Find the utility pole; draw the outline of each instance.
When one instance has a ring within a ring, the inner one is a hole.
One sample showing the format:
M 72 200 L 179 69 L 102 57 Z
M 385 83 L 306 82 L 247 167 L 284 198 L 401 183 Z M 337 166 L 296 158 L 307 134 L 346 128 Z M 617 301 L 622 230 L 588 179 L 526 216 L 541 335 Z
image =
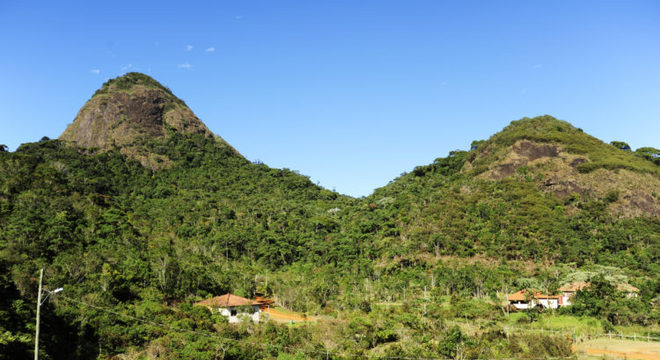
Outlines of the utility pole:
M 34 359 L 38 360 L 39 344 L 40 318 L 40 307 L 47 299 L 51 294 L 55 294 L 63 290 L 62 286 L 52 291 L 44 290 L 42 286 L 43 282 L 43 278 L 44 268 L 40 269 L 40 274 L 38 292 L 37 306 L 36 321 L 35 348 L 34 353 Z M 42 300 L 42 295 L 45 292 L 49 293 Z
M 44 270 L 43 267 L 40 271 L 39 285 L 38 290 L 37 312 L 36 315 L 36 328 L 35 341 L 34 360 L 38 360 L 38 352 L 39 351 L 38 344 L 39 340 L 40 318 L 40 310 L 42 294 L 42 290 L 43 274 Z

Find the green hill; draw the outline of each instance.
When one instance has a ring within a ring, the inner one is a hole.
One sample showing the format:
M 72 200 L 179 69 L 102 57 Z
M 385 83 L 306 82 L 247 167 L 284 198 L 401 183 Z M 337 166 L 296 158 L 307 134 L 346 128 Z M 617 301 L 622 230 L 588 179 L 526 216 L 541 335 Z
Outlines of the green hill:
M 388 230 L 380 232 L 378 236 L 408 248 L 406 252 L 416 254 L 420 249 L 437 254 L 470 256 L 481 255 L 581 264 L 590 263 L 610 263 L 628 267 L 632 265 L 619 251 L 625 249 L 640 264 L 651 264 L 656 260 L 646 245 L 657 244 L 660 178 L 657 164 L 603 143 L 566 123 L 547 116 L 516 121 L 486 141 L 475 142 L 473 151 L 454 151 L 446 158 L 438 158 L 430 165 L 418 167 L 384 187 L 376 190 L 368 199 L 381 215 L 373 221 L 390 224 Z M 616 164 L 627 164 L 625 168 Z
M 107 82 L 90 100 L 59 139 L 24 144 L 14 152 L 0 152 L 0 360 L 31 356 L 37 269 L 44 268 L 46 289 L 65 288 L 44 305 L 41 345 L 44 355 L 54 359 L 127 358 L 242 358 L 316 358 L 353 356 L 462 357 L 476 358 L 570 356 L 570 345 L 564 336 L 504 333 L 511 319 L 500 303 L 502 294 L 531 286 L 550 292 L 570 279 L 602 278 L 604 289 L 608 281 L 638 286 L 640 297 L 627 300 L 614 291 L 601 305 L 588 319 L 604 326 L 642 326 L 657 330 L 658 319 L 660 220 L 658 214 L 658 166 L 651 160 L 603 143 L 564 122 L 548 117 L 518 120 L 471 151 L 457 151 L 411 171 L 363 199 L 353 199 L 316 186 L 303 175 L 246 161 L 234 148 L 210 132 L 172 92 L 145 75 L 133 73 Z M 248 297 L 262 292 L 289 309 L 321 318 L 317 325 L 289 326 L 270 324 L 231 326 L 219 315 L 191 306 L 193 302 L 227 292 Z
M 549 144 L 558 147 L 561 151 L 578 156 L 586 161 L 573 165 L 582 173 L 590 172 L 600 168 L 609 169 L 625 169 L 642 173 L 660 174 L 660 168 L 653 163 L 633 154 L 628 151 L 623 151 L 613 146 L 606 144 L 576 128 L 567 122 L 546 115 L 533 118 L 524 118 L 512 123 L 486 141 L 479 145 L 477 154 L 473 160 L 474 171 L 478 173 L 493 162 L 506 156 L 508 147 L 525 140 L 536 143 Z M 537 154 L 540 158 L 543 154 Z

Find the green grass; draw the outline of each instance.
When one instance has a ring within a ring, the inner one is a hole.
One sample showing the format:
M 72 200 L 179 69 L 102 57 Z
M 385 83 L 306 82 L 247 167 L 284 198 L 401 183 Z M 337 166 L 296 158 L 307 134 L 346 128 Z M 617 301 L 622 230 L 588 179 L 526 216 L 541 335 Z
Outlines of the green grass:
M 536 327 L 541 327 L 546 329 L 567 330 L 575 329 L 577 334 L 603 334 L 607 333 L 603 327 L 601 319 L 589 317 L 577 317 L 566 315 L 554 315 L 545 316 L 540 319 L 538 323 L 535 323 Z M 645 334 L 650 331 L 658 331 L 658 326 L 625 325 L 627 326 L 615 326 L 615 332 L 625 335 L 640 335 Z
M 318 325 L 318 321 L 297 321 L 289 322 L 291 321 L 281 322 L 286 326 L 292 328 L 307 328 Z
M 538 320 L 531 323 L 519 323 L 518 320 L 527 316 L 524 312 L 517 312 L 509 315 L 504 324 L 513 328 L 532 329 L 558 331 L 564 331 L 574 333 L 578 336 L 587 335 L 598 335 L 608 333 L 603 329 L 602 319 L 591 317 L 582 317 L 567 315 L 560 315 L 551 313 L 547 313 L 540 316 Z M 615 326 L 616 333 L 627 335 L 631 335 L 636 334 L 640 336 L 649 332 L 659 331 L 658 326 L 647 327 L 639 325 L 632 325 L 628 326 Z
M 514 313 L 510 313 L 507 319 L 507 324 L 513 324 L 517 323 L 520 319 L 526 317 L 526 314 L 523 312 L 518 312 Z
M 532 323 L 532 327 L 546 329 L 567 331 L 574 332 L 579 335 L 582 334 L 598 334 L 603 333 L 603 329 L 601 321 L 599 319 L 588 317 L 578 317 L 567 315 L 556 315 L 552 314 L 550 315 L 543 316 L 536 322 Z
M 599 334 L 604 333 L 599 319 L 593 318 L 568 316 L 566 315 L 544 314 L 539 317 L 538 320 L 531 323 L 519 320 L 524 319 L 528 316 L 525 312 L 518 312 L 516 313 L 511 313 L 504 323 L 504 325 L 513 329 L 526 329 L 541 330 L 560 331 L 570 333 L 574 333 L 579 336 L 589 334 Z

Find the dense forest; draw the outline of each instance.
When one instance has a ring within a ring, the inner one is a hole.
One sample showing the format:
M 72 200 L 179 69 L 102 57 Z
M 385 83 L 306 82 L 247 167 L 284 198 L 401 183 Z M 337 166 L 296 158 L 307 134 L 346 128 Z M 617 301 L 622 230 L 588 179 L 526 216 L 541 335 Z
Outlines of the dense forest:
M 43 267 L 45 289 L 65 288 L 61 293 L 50 295 L 42 308 L 41 357 L 46 359 L 177 358 L 211 359 L 216 358 L 349 358 L 353 356 L 450 358 L 571 357 L 571 338 L 563 334 L 509 331 L 512 327 L 531 328 L 551 318 L 579 319 L 599 331 L 623 331 L 632 327 L 657 336 L 660 317 L 660 150 L 648 147 L 633 151 L 625 142 L 604 143 L 565 122 L 544 116 L 515 121 L 495 136 L 411 170 L 365 198 L 355 199 L 321 188 L 299 173 L 248 161 L 224 141 L 203 131 L 185 132 L 184 127 L 165 124 L 159 136 L 132 138 L 103 149 L 78 146 L 70 141 L 48 139 L 26 144 L 13 151 L 0 150 L 0 358 L 15 359 L 32 357 L 38 274 Z M 191 303 L 228 292 L 252 298 L 257 292 L 272 297 L 282 307 L 318 318 L 316 322 L 290 325 L 273 323 L 231 325 L 223 318 Z M 504 302 L 507 293 L 530 287 L 551 293 L 570 281 L 591 281 L 592 287 L 580 293 L 574 306 L 553 311 L 512 314 Z M 117 90 L 131 93 L 132 85 L 163 87 L 144 75 L 134 74 L 109 82 L 89 101 Z M 616 285 L 637 286 L 640 296 L 628 299 Z M 184 102 L 172 100 L 166 111 L 184 113 Z

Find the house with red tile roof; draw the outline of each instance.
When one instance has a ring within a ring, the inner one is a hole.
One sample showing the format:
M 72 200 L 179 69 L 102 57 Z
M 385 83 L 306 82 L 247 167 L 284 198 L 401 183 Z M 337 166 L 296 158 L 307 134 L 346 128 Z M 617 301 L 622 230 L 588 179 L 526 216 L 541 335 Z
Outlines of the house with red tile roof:
M 545 308 L 555 309 L 559 307 L 559 303 L 560 295 L 547 295 L 533 289 L 524 289 L 508 296 L 508 300 L 509 304 L 517 309 L 523 310 L 524 309 L 530 309 L 538 306 Z
M 238 323 L 244 318 L 248 318 L 257 323 L 260 319 L 260 308 L 261 302 L 252 300 L 228 293 L 220 296 L 218 296 L 195 303 L 192 305 L 199 306 L 204 306 L 213 311 L 217 310 L 220 314 L 226 317 L 230 323 Z
M 563 286 L 558 289 L 560 295 L 547 295 L 533 289 L 524 289 L 510 295 L 507 299 L 510 305 L 518 309 L 530 309 L 539 306 L 546 308 L 555 309 L 559 307 L 572 305 L 573 298 L 577 292 L 589 288 L 591 284 L 587 282 L 573 282 Z M 616 285 L 616 289 L 625 294 L 626 297 L 630 298 L 638 296 L 639 289 L 631 285 L 624 283 L 620 283 Z
M 640 290 L 637 288 L 631 285 L 625 283 L 621 283 L 616 286 L 617 289 L 625 294 L 627 298 L 632 298 L 637 297 Z
M 574 282 L 563 286 L 558 289 L 561 293 L 560 306 L 565 306 L 572 305 L 572 298 L 578 290 L 582 290 L 589 287 L 591 285 L 586 282 Z
M 558 289 L 561 293 L 560 306 L 572 305 L 572 297 L 575 295 L 577 291 L 585 289 L 590 287 L 590 283 L 586 282 L 574 282 L 563 286 Z M 624 293 L 627 298 L 638 297 L 639 289 L 631 285 L 624 283 L 620 283 L 615 286 L 617 290 Z

